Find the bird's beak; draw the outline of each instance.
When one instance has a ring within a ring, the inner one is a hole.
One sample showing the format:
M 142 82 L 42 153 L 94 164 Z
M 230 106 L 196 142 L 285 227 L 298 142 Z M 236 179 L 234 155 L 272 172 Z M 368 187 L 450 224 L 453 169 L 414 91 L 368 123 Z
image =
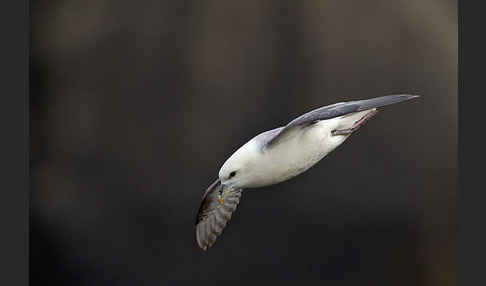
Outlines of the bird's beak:
M 223 195 L 224 190 L 226 186 L 225 184 L 221 184 L 220 188 L 218 192 L 218 197 L 217 201 L 221 204 L 222 204 L 224 200 Z

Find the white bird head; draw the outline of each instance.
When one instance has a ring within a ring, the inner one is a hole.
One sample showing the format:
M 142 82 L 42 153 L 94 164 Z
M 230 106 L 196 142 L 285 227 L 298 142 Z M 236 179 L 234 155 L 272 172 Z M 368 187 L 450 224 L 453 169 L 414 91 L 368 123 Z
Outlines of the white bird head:
M 251 184 L 255 177 L 253 173 L 253 167 L 257 160 L 258 153 L 255 142 L 249 141 L 235 152 L 234 154 L 227 159 L 221 168 L 219 172 L 219 178 L 222 184 L 236 189 L 239 188 L 244 188 Z

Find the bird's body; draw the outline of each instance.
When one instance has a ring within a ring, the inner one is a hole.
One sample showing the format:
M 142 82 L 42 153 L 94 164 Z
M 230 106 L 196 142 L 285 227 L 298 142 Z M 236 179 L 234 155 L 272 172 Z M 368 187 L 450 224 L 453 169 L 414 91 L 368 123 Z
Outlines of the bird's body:
M 227 159 L 219 171 L 219 179 L 208 188 L 203 196 L 196 223 L 196 236 L 199 246 L 205 250 L 213 244 L 226 225 L 238 203 L 243 189 L 250 188 L 257 188 L 279 183 L 292 178 L 309 169 L 346 140 L 357 129 L 377 112 L 377 107 L 395 103 L 417 97 L 409 95 L 392 95 L 365 100 L 345 102 L 322 107 L 307 113 L 295 119 L 285 126 L 270 130 L 257 135 L 242 146 Z
M 282 127 L 261 133 L 250 140 L 237 150 L 226 162 L 231 162 L 243 154 L 247 158 L 249 153 L 253 159 L 249 161 L 252 166 L 248 168 L 248 175 L 253 179 L 245 181 L 244 188 L 257 188 L 275 184 L 292 178 L 309 169 L 346 140 L 351 135 L 335 136 L 332 135 L 332 130 L 351 128 L 353 124 L 371 111 L 368 110 L 316 122 L 311 125 L 303 132 L 294 132 L 294 134 L 289 134 L 287 138 L 272 148 L 264 148 L 265 140 L 267 135 L 278 131 Z M 224 166 L 220 169 L 224 171 L 228 167 Z

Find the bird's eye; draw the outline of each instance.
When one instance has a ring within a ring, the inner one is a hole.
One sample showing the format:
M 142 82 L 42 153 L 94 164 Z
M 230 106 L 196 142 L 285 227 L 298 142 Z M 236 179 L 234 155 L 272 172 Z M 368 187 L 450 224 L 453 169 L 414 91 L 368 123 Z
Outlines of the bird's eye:
M 235 176 L 236 175 L 236 171 L 234 171 L 230 173 L 229 178 L 231 178 Z

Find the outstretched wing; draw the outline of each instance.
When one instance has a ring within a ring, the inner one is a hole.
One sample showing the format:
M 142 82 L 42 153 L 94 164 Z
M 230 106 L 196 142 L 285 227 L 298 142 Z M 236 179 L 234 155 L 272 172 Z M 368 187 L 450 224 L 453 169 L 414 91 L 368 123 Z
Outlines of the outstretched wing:
M 213 245 L 217 238 L 222 232 L 233 213 L 236 209 L 240 199 L 242 191 L 242 189 L 231 189 L 220 184 L 219 178 L 208 188 L 204 194 L 197 216 L 196 223 L 196 239 L 200 248 L 206 250 Z
M 279 128 L 278 131 L 268 136 L 264 144 L 264 148 L 270 147 L 290 133 L 298 128 L 304 128 L 317 121 L 334 118 L 348 114 L 400 102 L 418 97 L 417 95 L 391 95 L 373 98 L 366 100 L 361 100 L 337 103 L 316 109 L 304 114 L 293 120 L 283 128 Z

